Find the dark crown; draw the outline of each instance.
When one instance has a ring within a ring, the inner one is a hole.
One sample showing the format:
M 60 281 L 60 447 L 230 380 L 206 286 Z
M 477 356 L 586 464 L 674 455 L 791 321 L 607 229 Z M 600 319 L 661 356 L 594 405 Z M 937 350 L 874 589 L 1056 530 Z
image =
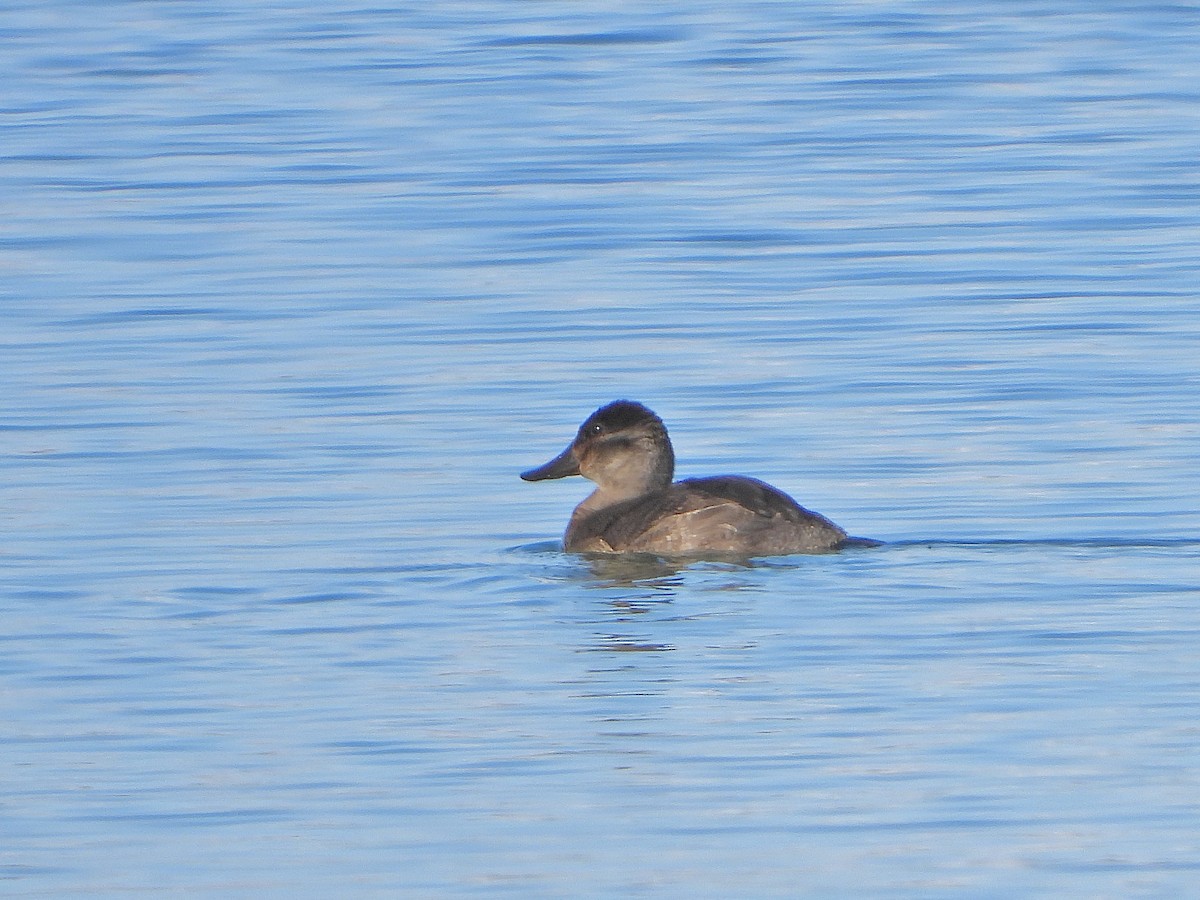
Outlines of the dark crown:
M 661 420 L 650 409 L 639 403 L 627 400 L 617 400 L 599 409 L 590 416 L 581 427 L 581 434 L 589 433 L 598 425 L 605 431 L 620 431 L 643 423 L 654 422 L 661 426 Z

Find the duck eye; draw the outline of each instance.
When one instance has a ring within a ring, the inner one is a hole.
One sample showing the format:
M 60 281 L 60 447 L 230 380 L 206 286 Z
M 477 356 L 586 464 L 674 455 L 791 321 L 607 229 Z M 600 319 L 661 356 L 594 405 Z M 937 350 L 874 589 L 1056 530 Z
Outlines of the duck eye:
M 604 430 L 602 425 L 598 423 L 591 425 L 588 433 L 595 435 L 601 434 Z

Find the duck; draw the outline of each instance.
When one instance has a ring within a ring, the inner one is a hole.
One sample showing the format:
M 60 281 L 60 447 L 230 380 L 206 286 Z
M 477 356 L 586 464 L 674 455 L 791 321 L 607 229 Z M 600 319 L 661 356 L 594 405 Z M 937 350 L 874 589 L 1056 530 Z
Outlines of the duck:
M 562 541 L 565 552 L 589 554 L 641 553 L 667 557 L 745 558 L 834 552 L 849 546 L 873 545 L 878 542 L 849 537 L 846 531 L 822 515 L 804 508 L 785 492 L 753 477 L 729 475 L 674 480 L 675 453 L 664 422 L 644 404 L 619 399 L 596 410 L 582 423 L 572 443 L 562 453 L 542 465 L 519 474 L 527 483 L 579 475 L 595 483 L 595 490 L 574 509 Z

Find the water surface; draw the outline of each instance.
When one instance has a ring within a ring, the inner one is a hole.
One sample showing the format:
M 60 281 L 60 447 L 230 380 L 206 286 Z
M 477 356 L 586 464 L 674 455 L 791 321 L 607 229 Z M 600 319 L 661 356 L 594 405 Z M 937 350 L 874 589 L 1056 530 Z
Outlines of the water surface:
M 461 3 L 413 5 L 48 2 L 12 5 L 3 17 L 0 190 L 2 568 L 0 875 L 12 896 L 196 895 L 317 896 L 1182 896 L 1193 892 L 1200 856 L 1197 455 L 1199 13 L 1187 5 L 1092 3 L 621 5 Z M 742 472 L 769 480 L 853 532 L 888 542 L 873 551 L 689 567 L 599 564 L 561 554 L 556 543 L 584 483 L 522 484 L 515 474 L 557 453 L 592 409 L 620 396 L 647 402 L 669 424 L 683 476 Z

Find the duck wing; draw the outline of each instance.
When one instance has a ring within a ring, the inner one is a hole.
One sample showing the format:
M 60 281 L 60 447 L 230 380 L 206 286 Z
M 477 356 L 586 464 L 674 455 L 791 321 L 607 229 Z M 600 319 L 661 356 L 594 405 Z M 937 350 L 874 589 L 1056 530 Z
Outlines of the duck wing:
M 746 476 L 715 476 L 682 480 L 676 484 L 710 497 L 729 501 L 758 515 L 770 519 L 778 516 L 786 521 L 796 523 L 819 522 L 834 528 L 839 528 L 821 515 L 803 507 L 787 494 L 765 482 Z
M 800 506 L 788 495 L 759 480 L 734 475 L 683 480 L 664 490 L 602 510 L 580 522 L 568 539 L 569 549 L 612 551 L 637 551 L 670 555 L 713 555 L 755 556 L 802 552 L 820 552 L 835 548 L 847 535 L 829 520 Z

